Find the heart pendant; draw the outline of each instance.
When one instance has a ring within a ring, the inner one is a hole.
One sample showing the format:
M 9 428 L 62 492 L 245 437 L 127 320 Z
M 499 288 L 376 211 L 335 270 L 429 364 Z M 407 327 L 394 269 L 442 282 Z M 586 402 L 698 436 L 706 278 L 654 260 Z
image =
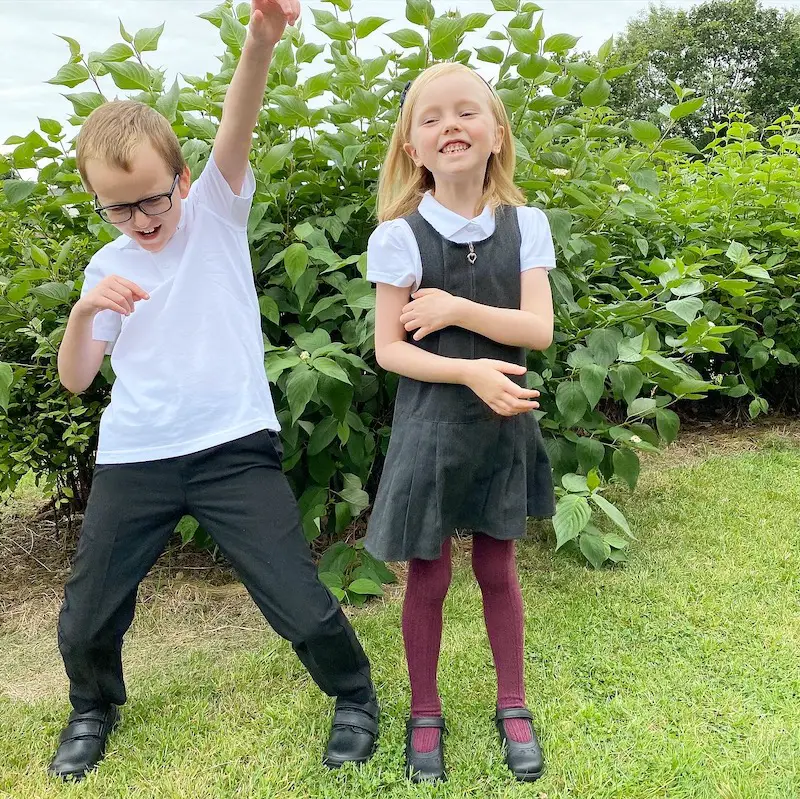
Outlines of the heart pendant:
M 474 265 L 477 259 L 477 255 L 474 250 L 474 246 L 470 241 L 469 245 L 469 252 L 467 255 L 467 259 L 470 265 Z

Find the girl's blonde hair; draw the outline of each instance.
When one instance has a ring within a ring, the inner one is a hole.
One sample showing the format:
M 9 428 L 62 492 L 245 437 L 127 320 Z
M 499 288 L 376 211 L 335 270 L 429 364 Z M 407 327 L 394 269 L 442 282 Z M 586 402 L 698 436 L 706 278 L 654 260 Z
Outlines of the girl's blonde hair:
M 104 104 L 94 110 L 83 124 L 77 138 L 76 151 L 77 166 L 84 185 L 89 192 L 94 192 L 87 176 L 87 161 L 96 159 L 109 166 L 130 172 L 132 159 L 135 150 L 142 142 L 149 142 L 164 161 L 171 174 L 180 174 L 186 165 L 179 141 L 167 119 L 154 109 L 138 101 L 126 100 L 116 100 Z
M 403 102 L 379 179 L 377 204 L 378 218 L 381 222 L 404 216 L 416 210 L 425 192 L 435 188 L 433 176 L 424 166 L 418 167 L 403 148 L 409 142 L 414 107 L 423 89 L 439 77 L 454 73 L 469 74 L 481 91 L 489 95 L 491 108 L 497 125 L 504 129 L 500 152 L 491 154 L 487 164 L 483 193 L 479 206 L 495 208 L 503 204 L 518 206 L 527 204 L 524 195 L 514 183 L 515 150 L 510 121 L 503 102 L 497 94 L 478 74 L 464 64 L 448 62 L 437 64 L 423 71 L 412 83 Z

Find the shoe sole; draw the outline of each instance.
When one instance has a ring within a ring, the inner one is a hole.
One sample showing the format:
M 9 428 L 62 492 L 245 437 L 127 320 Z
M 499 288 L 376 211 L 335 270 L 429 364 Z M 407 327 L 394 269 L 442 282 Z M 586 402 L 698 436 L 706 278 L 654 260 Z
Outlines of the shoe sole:
M 541 778 L 544 774 L 544 770 L 536 772 L 511 772 L 517 781 L 524 782 L 533 782 Z
M 348 763 L 353 763 L 357 765 L 363 765 L 371 759 L 374 753 L 374 750 L 369 756 L 358 759 L 348 759 L 342 760 L 327 758 L 323 758 L 323 765 L 332 770 L 341 768 Z

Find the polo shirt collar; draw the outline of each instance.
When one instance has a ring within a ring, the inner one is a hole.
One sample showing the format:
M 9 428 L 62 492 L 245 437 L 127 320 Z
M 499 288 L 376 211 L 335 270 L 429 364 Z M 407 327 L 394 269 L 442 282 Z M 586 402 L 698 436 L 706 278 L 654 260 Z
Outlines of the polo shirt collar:
M 484 208 L 480 215 L 472 219 L 468 219 L 443 206 L 430 192 L 426 192 L 422 199 L 418 208 L 420 214 L 439 234 L 448 239 L 453 237 L 470 224 L 477 224 L 487 238 L 494 233 L 494 223 L 493 212 L 488 206 Z

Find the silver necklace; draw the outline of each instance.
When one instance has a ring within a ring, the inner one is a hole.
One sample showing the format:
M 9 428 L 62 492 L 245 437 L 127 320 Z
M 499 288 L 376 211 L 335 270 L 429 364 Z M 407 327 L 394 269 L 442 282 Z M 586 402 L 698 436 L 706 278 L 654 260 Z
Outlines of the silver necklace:
M 474 265 L 477 259 L 477 255 L 475 251 L 473 243 L 471 242 L 468 243 L 469 251 L 467 255 L 467 259 L 470 265 Z

